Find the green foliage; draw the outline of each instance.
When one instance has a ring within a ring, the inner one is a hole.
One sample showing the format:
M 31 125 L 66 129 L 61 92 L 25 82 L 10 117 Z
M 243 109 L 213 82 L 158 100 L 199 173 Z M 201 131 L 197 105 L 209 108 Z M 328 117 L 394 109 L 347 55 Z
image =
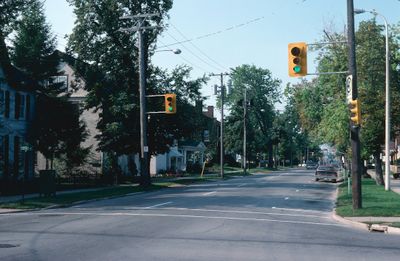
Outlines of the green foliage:
M 280 80 L 272 78 L 272 74 L 268 69 L 258 68 L 253 65 L 242 65 L 233 69 L 231 74 L 232 84 L 232 91 L 227 98 L 227 105 L 230 106 L 231 112 L 227 118 L 226 131 L 226 137 L 225 141 L 227 150 L 238 154 L 242 154 L 243 142 L 243 118 L 244 108 L 243 104 L 245 88 L 247 89 L 247 124 L 247 149 L 249 159 L 256 159 L 257 155 L 267 153 L 272 146 L 275 136 L 272 123 L 275 117 L 274 104 L 278 101 L 279 93 Z
M 32 79 L 36 82 L 39 82 L 43 93 L 55 96 L 60 92 L 60 87 L 51 83 L 51 78 L 59 74 L 57 67 L 59 64 L 59 60 L 57 55 L 53 55 L 56 49 L 56 37 L 51 34 L 50 27 L 46 22 L 43 4 L 40 0 L 30 0 L 26 8 L 23 10 L 21 20 L 16 28 L 16 35 L 12 41 L 13 47 L 11 53 L 11 59 L 14 65 L 21 69 Z
M 357 52 L 358 88 L 358 95 L 361 102 L 362 125 L 361 132 L 362 154 L 365 159 L 371 155 L 379 155 L 384 140 L 385 68 L 385 41 L 383 33 L 383 27 L 379 25 L 373 20 L 361 22 L 356 34 Z M 346 103 L 345 82 L 345 75 L 321 75 L 311 81 L 303 81 L 299 84 L 289 88 L 288 93 L 292 103 L 299 116 L 299 121 L 303 130 L 312 136 L 313 140 L 333 145 L 341 151 L 347 151 L 349 147 L 349 110 Z M 399 127 L 400 113 L 400 89 L 394 86 L 399 86 L 399 31 L 394 27 L 389 39 L 391 54 L 390 58 L 391 66 L 390 77 L 391 81 L 392 117 L 392 126 Z M 317 60 L 319 72 L 347 71 L 347 45 L 331 44 L 315 48 L 319 53 Z M 343 41 L 347 38 L 343 34 L 326 32 L 326 36 L 320 42 L 336 42 Z
M 79 121 L 80 112 L 69 100 L 67 95 L 64 96 L 60 95 L 64 91 L 59 84 L 52 83 L 52 77 L 58 75 L 59 56 L 56 52 L 56 38 L 51 34 L 50 27 L 46 22 L 43 5 L 42 1 L 36 0 L 29 0 L 22 12 L 21 20 L 16 28 L 16 33 L 15 37 L 12 41 L 13 45 L 11 56 L 13 63 L 19 68 L 29 75 L 31 79 L 38 83 L 39 87 L 36 103 L 36 116 L 33 122 L 29 139 L 34 144 L 35 148 L 39 151 L 48 159 L 52 160 L 56 157 L 64 156 L 67 160 L 67 166 L 71 169 L 84 161 L 88 152 L 88 148 L 81 148 L 80 143 L 85 139 L 87 135 L 84 124 Z

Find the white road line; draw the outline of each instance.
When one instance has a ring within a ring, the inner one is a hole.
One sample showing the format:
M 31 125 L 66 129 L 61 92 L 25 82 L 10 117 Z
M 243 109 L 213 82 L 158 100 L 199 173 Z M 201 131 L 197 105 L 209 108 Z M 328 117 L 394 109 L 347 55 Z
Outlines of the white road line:
M 223 210 L 203 209 L 179 208 L 168 207 L 166 207 L 168 208 L 163 208 L 161 209 L 168 210 L 182 210 L 186 211 L 207 212 L 227 213 L 240 214 L 247 214 L 266 215 L 285 216 L 300 217 L 321 218 L 331 219 L 330 218 L 329 216 L 304 214 L 292 214 L 278 213 L 268 212 L 250 211 L 230 210 Z M 325 212 L 321 212 L 309 210 L 303 210 L 303 211 L 307 212 L 311 212 L 325 214 Z M 271 208 L 275 209 L 282 210 L 282 209 L 274 207 Z M 297 211 L 301 211 L 302 210 L 297 210 Z
M 155 208 L 161 206 L 168 205 L 166 204 L 170 204 L 173 202 L 164 202 L 166 203 L 157 204 L 152 206 L 146 207 L 143 209 L 148 209 Z
M 291 199 L 288 197 L 283 198 L 286 200 L 287 200 Z
M 238 187 L 242 187 L 248 184 L 246 183 L 244 183 L 237 186 Z
M 344 225 L 340 224 L 331 223 L 315 222 L 302 221 L 286 220 L 266 219 L 262 218 L 248 218 L 234 217 L 214 216 L 192 215 L 169 214 L 155 213 L 106 213 L 84 212 L 58 212 L 55 214 L 62 215 L 69 215 L 73 216 L 73 215 L 77 216 L 81 215 L 82 216 L 86 215 L 97 216 L 131 216 L 154 217 L 163 217 L 186 218 L 211 219 L 229 220 L 238 221 L 249 221 L 270 222 L 281 223 L 302 224 L 312 225 L 327 226 L 340 227 L 344 227 Z M 40 213 L 40 215 L 53 215 L 56 213 Z M 23 213 L 19 214 L 23 216 Z M 4 215 L 9 215 L 7 214 L 1 214 Z
M 216 191 L 211 191 L 213 192 L 209 192 L 202 194 L 205 196 L 211 195 L 216 193 Z

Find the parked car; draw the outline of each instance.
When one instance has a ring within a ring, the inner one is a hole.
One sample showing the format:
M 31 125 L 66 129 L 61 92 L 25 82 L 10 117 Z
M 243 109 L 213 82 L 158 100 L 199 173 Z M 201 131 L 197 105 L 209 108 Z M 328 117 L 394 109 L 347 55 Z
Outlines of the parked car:
M 317 169 L 318 167 L 318 163 L 313 161 L 307 161 L 306 164 L 306 169 Z
M 321 165 L 316 169 L 315 176 L 315 181 L 321 181 L 319 180 L 330 181 L 334 183 L 335 183 L 340 180 L 339 173 L 338 175 L 338 170 L 332 165 Z

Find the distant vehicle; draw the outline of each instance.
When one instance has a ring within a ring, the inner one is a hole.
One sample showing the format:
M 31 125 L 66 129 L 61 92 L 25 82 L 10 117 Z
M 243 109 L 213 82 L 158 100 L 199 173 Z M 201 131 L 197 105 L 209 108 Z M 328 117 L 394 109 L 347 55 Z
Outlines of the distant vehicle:
M 315 181 L 321 181 L 319 180 L 330 181 L 334 183 L 335 183 L 340 180 L 340 179 L 337 168 L 334 167 L 336 166 L 330 165 L 322 165 L 318 167 L 315 173 Z
M 313 161 L 307 161 L 306 164 L 306 169 L 317 169 L 318 165 L 318 163 Z

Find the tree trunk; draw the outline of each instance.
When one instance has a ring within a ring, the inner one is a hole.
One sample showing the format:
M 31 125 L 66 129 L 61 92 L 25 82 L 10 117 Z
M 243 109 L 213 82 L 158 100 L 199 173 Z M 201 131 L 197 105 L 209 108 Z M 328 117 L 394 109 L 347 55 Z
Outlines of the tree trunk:
M 271 141 L 267 146 L 268 146 L 268 168 L 272 168 L 274 167 L 273 154 L 273 146 Z
M 382 170 L 382 159 L 381 161 L 379 153 L 375 153 L 374 156 L 375 166 L 376 180 L 376 184 L 379 185 L 384 185 L 384 182 Z

